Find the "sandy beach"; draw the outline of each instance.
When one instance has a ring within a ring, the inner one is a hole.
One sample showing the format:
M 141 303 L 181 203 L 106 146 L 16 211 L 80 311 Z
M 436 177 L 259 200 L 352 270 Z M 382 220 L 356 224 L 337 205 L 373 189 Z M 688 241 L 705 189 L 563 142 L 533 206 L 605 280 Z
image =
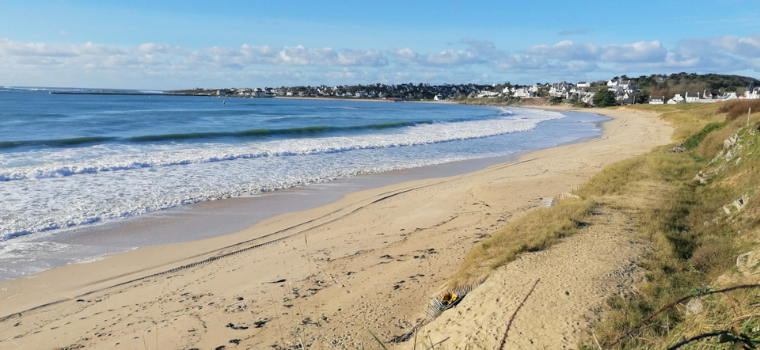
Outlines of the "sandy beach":
M 516 161 L 453 177 L 418 180 L 352 193 L 330 204 L 308 210 L 276 216 L 234 234 L 173 245 L 142 248 L 86 264 L 68 265 L 0 284 L 0 349 L 226 349 L 299 348 L 380 348 L 373 336 L 385 341 L 410 329 L 422 314 L 430 298 L 437 294 L 471 247 L 498 228 L 529 211 L 542 206 L 542 199 L 571 191 L 605 166 L 670 142 L 672 128 L 655 115 L 622 109 L 585 109 L 578 112 L 597 113 L 614 118 L 604 124 L 604 135 L 593 140 L 528 153 Z M 420 334 L 436 338 L 447 332 L 446 324 L 459 323 L 457 334 L 448 344 L 453 349 L 473 339 L 462 335 L 486 327 L 491 317 L 504 317 L 483 311 L 498 307 L 496 291 L 510 290 L 522 298 L 535 278 L 563 273 L 580 275 L 561 287 L 574 297 L 576 290 L 597 280 L 581 276 L 590 262 L 580 257 L 565 262 L 569 270 L 558 270 L 562 262 L 552 262 L 553 248 L 527 260 L 517 261 L 494 278 L 498 285 L 484 285 L 457 307 L 468 312 L 446 311 L 447 318 Z M 543 314 L 539 309 L 522 314 L 535 319 L 532 327 L 516 330 L 527 340 L 534 328 L 544 332 L 552 327 L 551 320 L 586 311 L 548 304 L 557 314 Z M 597 249 L 599 255 L 617 255 L 621 264 L 634 259 L 638 251 L 615 254 L 627 239 L 612 237 Z M 513 283 L 505 283 L 525 270 L 526 261 L 549 262 L 546 268 Z M 574 251 L 588 243 L 581 240 L 556 248 Z M 488 316 L 469 324 L 467 312 Z M 607 275 L 615 271 L 587 269 L 589 274 Z M 479 344 L 492 344 L 493 336 L 484 334 Z M 600 302 L 604 294 L 595 294 L 587 303 Z M 582 333 L 582 325 L 574 325 L 567 332 Z M 572 343 L 572 337 L 545 345 Z M 388 346 L 404 348 L 410 343 Z

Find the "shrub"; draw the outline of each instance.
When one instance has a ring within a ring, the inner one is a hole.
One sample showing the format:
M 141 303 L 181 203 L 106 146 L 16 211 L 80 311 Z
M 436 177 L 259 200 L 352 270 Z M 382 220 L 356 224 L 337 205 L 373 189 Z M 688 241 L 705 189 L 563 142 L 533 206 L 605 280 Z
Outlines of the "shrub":
M 755 112 L 760 111 L 760 100 L 740 100 L 738 101 L 732 101 L 724 103 L 718 110 L 719 113 L 728 113 L 726 117 L 727 120 L 734 120 L 741 116 L 745 115 L 751 107 Z
M 617 104 L 615 98 L 615 94 L 607 89 L 602 89 L 596 93 L 593 97 L 593 103 L 598 107 L 602 107 L 614 106 Z

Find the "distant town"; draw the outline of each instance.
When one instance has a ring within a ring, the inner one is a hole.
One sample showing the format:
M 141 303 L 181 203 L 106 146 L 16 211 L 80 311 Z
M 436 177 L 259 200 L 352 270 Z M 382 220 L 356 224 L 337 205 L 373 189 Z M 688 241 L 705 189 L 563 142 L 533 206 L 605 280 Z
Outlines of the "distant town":
M 760 99 L 760 81 L 753 78 L 728 75 L 709 74 L 703 75 L 679 73 L 667 75 L 655 75 L 630 78 L 625 75 L 602 81 L 572 83 L 565 81 L 553 83 L 537 83 L 530 85 L 521 85 L 508 83 L 487 85 L 477 84 L 451 84 L 433 85 L 424 83 L 355 85 L 236 88 L 206 89 L 200 88 L 172 91 L 173 94 L 250 98 L 285 97 L 356 99 L 375 99 L 395 101 L 445 101 L 492 100 L 496 103 L 518 105 L 528 99 L 542 99 L 548 103 L 571 103 L 591 106 L 600 104 L 601 92 L 607 100 L 606 105 L 708 103 L 739 99 Z

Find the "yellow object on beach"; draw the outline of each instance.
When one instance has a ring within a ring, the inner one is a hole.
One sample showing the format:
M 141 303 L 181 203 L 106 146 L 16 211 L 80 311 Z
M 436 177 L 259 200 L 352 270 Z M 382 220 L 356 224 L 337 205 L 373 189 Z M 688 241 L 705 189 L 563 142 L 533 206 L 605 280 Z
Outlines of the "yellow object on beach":
M 445 293 L 441 298 L 441 302 L 445 308 L 455 304 L 458 298 L 458 295 L 453 293 Z

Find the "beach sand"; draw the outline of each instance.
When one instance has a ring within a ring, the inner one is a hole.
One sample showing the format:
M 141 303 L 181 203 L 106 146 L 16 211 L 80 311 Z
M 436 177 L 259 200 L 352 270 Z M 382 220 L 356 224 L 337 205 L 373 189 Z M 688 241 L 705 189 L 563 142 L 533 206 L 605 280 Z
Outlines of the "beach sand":
M 672 128 L 652 114 L 617 109 L 580 111 L 608 115 L 615 119 L 604 123 L 604 135 L 591 141 L 532 152 L 516 161 L 453 177 L 418 180 L 352 193 L 332 203 L 314 209 L 272 217 L 242 231 L 225 236 L 172 245 L 142 248 L 89 263 L 68 265 L 0 284 L 0 328 L 0 349 L 92 349 L 221 349 L 300 348 L 301 343 L 312 348 L 381 348 L 374 336 L 386 341 L 412 327 L 472 246 L 515 218 L 542 205 L 542 199 L 571 191 L 607 164 L 646 152 L 653 147 L 669 143 Z M 463 301 L 482 315 L 495 306 L 485 300 L 498 300 L 494 287 L 486 285 Z M 524 295 L 537 274 L 499 288 L 513 288 L 515 295 Z M 572 308 L 558 308 L 555 313 L 529 315 L 540 327 L 542 319 L 563 318 L 562 313 L 579 312 Z M 574 274 L 585 272 L 583 259 L 572 259 L 565 264 L 575 264 Z M 562 286 L 568 290 L 589 281 L 575 277 Z M 612 242 L 598 253 L 614 256 L 617 243 Z M 457 344 L 463 343 L 467 327 L 459 329 Z M 530 339 L 531 328 L 522 328 L 521 335 Z M 588 242 L 575 241 L 574 250 Z M 441 334 L 425 329 L 426 336 Z M 446 332 L 444 326 L 435 326 L 438 332 Z M 551 259 L 533 256 L 538 262 Z M 480 320 L 471 325 L 485 327 Z

